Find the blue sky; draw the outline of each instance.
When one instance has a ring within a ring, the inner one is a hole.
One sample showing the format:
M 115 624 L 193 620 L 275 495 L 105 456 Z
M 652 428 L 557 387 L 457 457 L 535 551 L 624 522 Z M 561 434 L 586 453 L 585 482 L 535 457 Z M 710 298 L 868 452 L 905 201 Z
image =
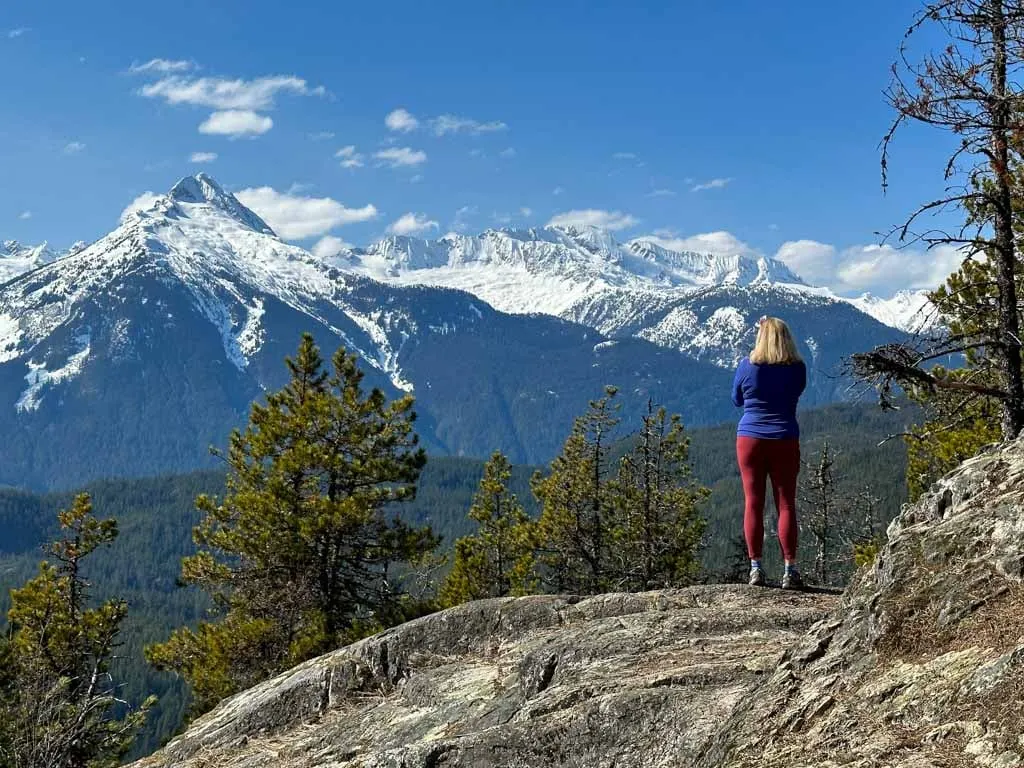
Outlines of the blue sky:
M 651 233 L 680 246 L 781 256 L 809 279 L 847 293 L 930 286 L 947 271 L 951 255 L 877 249 L 877 234 L 941 189 L 943 137 L 921 130 L 903 134 L 895 147 L 890 193 L 882 196 L 877 145 L 892 116 L 881 95 L 901 36 L 920 3 L 915 0 L 861 0 L 836 11 L 815 0 L 704 2 L 512 1 L 276 2 L 79 3 L 63 0 L 7 1 L 0 10 L 0 169 L 0 237 L 65 246 L 78 239 L 92 240 L 113 228 L 126 205 L 143 193 L 166 191 L 179 177 L 203 169 L 258 208 L 283 236 L 326 251 L 338 238 L 359 245 L 392 231 L 438 235 L 450 230 L 574 220 L 608 224 L 622 239 Z

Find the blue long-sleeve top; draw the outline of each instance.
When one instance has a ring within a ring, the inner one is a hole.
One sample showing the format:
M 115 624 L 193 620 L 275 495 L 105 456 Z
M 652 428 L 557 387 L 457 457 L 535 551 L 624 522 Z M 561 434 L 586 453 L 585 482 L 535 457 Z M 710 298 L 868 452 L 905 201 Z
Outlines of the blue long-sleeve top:
M 797 403 L 806 386 L 806 368 L 803 362 L 791 364 L 753 364 L 745 357 L 738 365 L 733 383 L 732 398 L 734 405 L 744 409 L 736 435 L 764 439 L 799 438 L 799 427 L 796 417 Z

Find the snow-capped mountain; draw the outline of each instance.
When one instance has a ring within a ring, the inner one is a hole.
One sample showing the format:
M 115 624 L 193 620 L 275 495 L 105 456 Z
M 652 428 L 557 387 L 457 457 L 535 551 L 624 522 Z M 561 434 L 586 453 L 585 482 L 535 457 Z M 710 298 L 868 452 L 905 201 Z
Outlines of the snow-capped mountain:
M 46 242 L 36 246 L 27 246 L 15 240 L 0 241 L 0 285 L 24 273 L 50 263 L 67 255 L 72 255 L 85 248 L 86 244 L 80 241 L 75 243 L 66 251 L 53 250 Z
M 608 233 L 594 227 L 548 227 L 544 228 L 489 230 L 476 237 L 451 233 L 435 241 L 393 235 L 364 249 L 349 250 L 332 259 L 338 266 L 398 285 L 420 284 L 455 288 L 473 293 L 499 310 L 515 313 L 542 313 L 574 319 L 574 306 L 592 302 L 595 296 L 644 291 L 678 297 L 696 289 L 719 285 L 746 285 L 770 282 L 802 284 L 801 280 L 779 261 L 670 251 L 651 241 L 638 240 L 622 245 Z
M 888 299 L 879 298 L 868 293 L 848 301 L 860 310 L 889 326 L 912 333 L 918 333 L 931 330 L 940 323 L 928 297 L 928 291 L 903 290 Z
M 37 246 L 27 246 L 15 240 L 0 241 L 0 283 L 6 282 L 21 274 L 53 261 L 57 258 L 58 254 L 49 248 L 47 242 Z
M 842 398 L 847 383 L 835 377 L 840 358 L 901 335 L 851 305 L 808 286 L 778 261 L 671 252 L 645 240 L 620 245 L 607 233 L 586 228 L 501 231 L 429 241 L 394 238 L 326 260 L 279 239 L 265 222 L 205 174 L 184 178 L 166 194 L 124 217 L 114 231 L 88 246 L 63 254 L 7 249 L 28 270 L 0 287 L 0 483 L 66 487 L 95 477 L 162 473 L 205 465 L 210 445 L 223 445 L 230 430 L 244 422 L 251 402 L 286 381 L 283 358 L 293 352 L 303 331 L 313 332 L 327 357 L 340 345 L 360 355 L 369 385 L 416 395 L 419 433 L 431 452 L 482 456 L 501 448 L 515 461 L 544 462 L 557 452 L 575 416 L 608 384 L 618 385 L 625 414 L 637 413 L 650 398 L 681 414 L 689 425 L 720 422 L 734 413 L 728 396 L 732 362 L 750 347 L 755 317 L 768 313 L 785 316 L 799 338 L 812 372 L 804 403 L 810 406 Z
M 506 315 L 468 293 L 430 287 L 389 285 L 332 265 L 278 239 L 266 223 L 206 175 L 185 178 L 146 208 L 129 214 L 114 231 L 84 249 L 40 265 L 0 287 L 0 427 L 6 436 L 0 454 L 0 482 L 48 487 L 72 485 L 93 477 L 156 473 L 192 468 L 208 463 L 208 445 L 223 445 L 230 429 L 244 422 L 251 401 L 285 381 L 284 356 L 293 353 L 303 330 L 313 332 L 327 356 L 341 345 L 361 355 L 369 384 L 394 394 L 411 390 L 417 398 L 418 428 L 430 451 L 482 456 L 499 447 L 517 461 L 543 461 L 555 453 L 575 417 L 606 384 L 619 384 L 626 412 L 636 412 L 649 397 L 682 414 L 690 424 L 716 422 L 730 415 L 727 373 L 641 339 L 610 340 L 589 328 L 544 315 Z M 814 394 L 820 401 L 834 398 L 832 389 Z
M 426 285 L 464 290 L 508 313 L 542 313 L 589 326 L 612 338 L 638 337 L 728 369 L 750 350 L 757 318 L 766 313 L 783 315 L 797 333 L 805 352 L 824 370 L 855 350 L 858 336 L 878 334 L 877 322 L 899 330 L 908 329 L 909 298 L 887 301 L 847 299 L 806 283 L 779 260 L 742 254 L 716 255 L 674 251 L 650 237 L 620 243 L 607 232 L 589 227 L 549 227 L 538 229 L 489 230 L 478 236 L 450 234 L 434 241 L 393 236 L 363 249 L 347 250 L 332 260 L 338 267 L 396 285 Z M 824 338 L 837 332 L 844 338 L 823 346 Z

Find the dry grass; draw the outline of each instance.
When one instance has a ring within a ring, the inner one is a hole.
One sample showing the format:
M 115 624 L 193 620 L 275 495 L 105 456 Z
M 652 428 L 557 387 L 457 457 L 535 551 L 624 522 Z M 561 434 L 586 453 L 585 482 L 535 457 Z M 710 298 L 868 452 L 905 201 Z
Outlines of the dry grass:
M 942 578 L 943 572 L 960 567 L 962 574 L 971 572 L 962 564 L 948 563 L 941 567 L 919 564 L 914 578 L 907 580 L 911 587 L 891 596 L 881 604 L 890 621 L 888 629 L 879 641 L 877 649 L 882 658 L 921 662 L 949 652 L 979 647 L 1001 652 L 1016 646 L 1024 636 L 1024 587 L 991 570 L 976 575 L 970 583 L 965 585 L 961 599 L 968 607 L 969 614 L 959 621 L 941 627 L 939 614 L 948 587 Z

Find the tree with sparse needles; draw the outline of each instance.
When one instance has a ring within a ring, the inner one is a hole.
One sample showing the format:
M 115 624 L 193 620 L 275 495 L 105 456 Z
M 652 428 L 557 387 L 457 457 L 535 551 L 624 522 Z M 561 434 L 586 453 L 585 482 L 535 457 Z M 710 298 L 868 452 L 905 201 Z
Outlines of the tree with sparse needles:
M 1021 270 L 1013 220 L 1015 200 L 1019 200 L 1022 124 L 1024 97 L 1018 84 L 1024 63 L 1024 0 L 935 0 L 928 2 L 907 31 L 886 96 L 897 115 L 882 142 L 883 189 L 887 185 L 891 142 L 904 125 L 918 123 L 948 132 L 960 141 L 945 163 L 943 195 L 922 205 L 901 225 L 888 234 L 903 244 L 920 243 L 958 248 L 963 256 L 961 279 L 951 291 L 983 291 L 991 301 L 992 323 L 963 322 L 945 332 L 922 335 L 912 343 L 888 344 L 854 356 L 852 365 L 857 376 L 878 386 L 883 406 L 892 404 L 891 395 L 897 386 L 914 394 L 940 391 L 999 403 L 1002 438 L 1014 439 L 1024 426 L 1024 381 L 1017 286 Z M 910 40 L 925 27 L 939 27 L 949 43 L 942 49 L 913 62 L 906 51 Z M 961 354 L 985 361 L 988 375 L 955 374 L 935 364 Z M 952 211 L 960 213 L 961 223 L 956 231 L 921 226 L 925 216 Z

